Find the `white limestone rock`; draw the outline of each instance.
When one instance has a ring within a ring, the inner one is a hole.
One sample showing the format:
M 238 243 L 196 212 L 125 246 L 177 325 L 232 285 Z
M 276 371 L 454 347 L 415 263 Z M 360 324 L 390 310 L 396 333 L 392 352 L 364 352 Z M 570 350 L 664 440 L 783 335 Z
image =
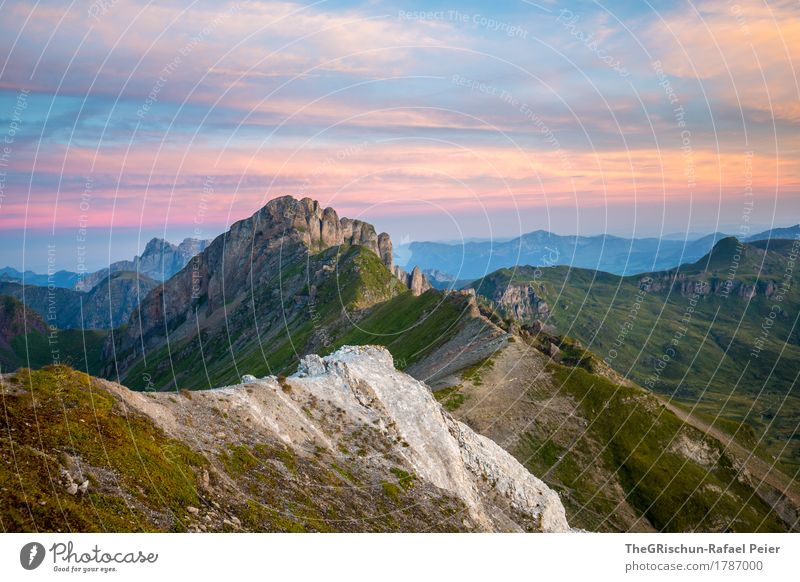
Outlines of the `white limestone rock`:
M 352 417 L 394 428 L 407 445 L 401 449 L 419 477 L 458 496 L 467 506 L 471 518 L 487 530 L 497 530 L 496 507 L 487 507 L 492 501 L 482 489 L 487 482 L 494 495 L 498 495 L 514 509 L 538 524 L 541 531 L 554 532 L 569 531 L 564 509 L 557 494 L 529 472 L 514 458 L 491 440 L 478 434 L 446 413 L 424 384 L 394 368 L 392 356 L 385 348 L 372 346 L 345 346 L 327 357 L 309 356 L 304 359 L 292 385 L 301 386 L 319 398 L 332 401 Z

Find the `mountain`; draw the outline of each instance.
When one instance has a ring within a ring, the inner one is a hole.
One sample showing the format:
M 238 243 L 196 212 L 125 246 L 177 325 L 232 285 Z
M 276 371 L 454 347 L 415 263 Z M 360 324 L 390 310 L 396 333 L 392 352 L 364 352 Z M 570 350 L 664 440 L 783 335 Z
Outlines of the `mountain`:
M 761 232 L 746 238 L 746 242 L 768 240 L 774 239 L 797 240 L 800 236 L 800 224 L 798 224 L 793 226 L 773 229 Z
M 623 378 L 595 356 L 570 339 L 527 328 L 518 329 L 481 362 L 433 385 L 434 395 L 453 416 L 503 447 L 559 494 L 571 525 L 591 531 L 676 532 L 705 531 L 797 531 L 800 526 L 800 488 L 793 478 L 777 469 L 754 440 L 735 440 L 669 401 Z
M 127 321 L 140 300 L 160 283 L 144 275 L 130 272 L 116 272 L 103 280 L 87 292 L 55 287 L 51 288 L 7 282 L 0 282 L 0 295 L 12 296 L 26 304 L 28 308 L 37 313 L 49 324 L 61 329 L 108 329 L 119 326 Z
M 423 292 L 428 283 L 420 273 L 392 272 L 392 243 L 387 233 L 377 234 L 373 226 L 358 220 L 339 218 L 335 211 L 307 198 L 299 201 L 289 196 L 274 199 L 252 216 L 233 225 L 229 231 L 218 237 L 189 264 L 145 298 L 126 325 L 106 346 L 107 376 L 121 378 L 130 387 L 141 388 L 150 383 L 159 388 L 174 386 L 196 388 L 211 387 L 238 379 L 240 369 L 261 374 L 292 370 L 302 355 L 330 351 L 336 342 L 370 307 L 407 293 L 413 297 Z
M 55 363 L 64 363 L 91 373 L 99 373 L 102 366 L 100 360 L 101 350 L 106 336 L 105 332 L 97 330 L 61 330 L 47 325 L 40 315 L 25 306 L 14 297 L 0 295 L 0 372 L 5 373 L 23 367 L 38 368 Z
M 38 274 L 32 271 L 28 270 L 21 272 L 11 267 L 0 268 L 0 282 L 11 282 L 24 283 L 28 285 L 42 286 L 45 287 L 49 285 L 64 288 L 73 288 L 80 279 L 80 274 L 63 270 L 52 273 L 52 276 L 45 274 Z
M 183 268 L 191 259 L 205 248 L 210 241 L 186 237 L 178 246 L 160 238 L 153 238 L 147 244 L 142 254 L 131 260 L 123 260 L 112 263 L 109 267 L 90 273 L 81 274 L 64 270 L 56 271 L 52 275 L 38 274 L 32 271 L 21 272 L 11 267 L 0 268 L 0 282 L 11 282 L 42 287 L 51 286 L 88 292 L 111 274 L 122 272 L 136 272 L 158 281 L 166 280 Z
M 385 349 L 344 347 L 328 357 L 305 357 L 295 376 L 265 378 L 214 390 L 166 394 L 133 392 L 120 385 L 81 374 L 62 366 L 4 377 L 0 389 L 7 413 L 0 417 L 0 459 L 0 504 L 5 531 L 477 531 L 570 531 L 559 497 L 500 447 L 445 413 L 425 385 L 394 369 L 391 357 Z
M 191 238 L 186 238 L 178 246 L 163 239 L 153 238 L 147 244 L 141 255 L 134 257 L 133 261 L 125 260 L 114 262 L 108 267 L 84 276 L 75 284 L 75 289 L 81 291 L 89 291 L 111 274 L 122 272 L 137 272 L 157 281 L 165 281 L 186 266 L 193 257 L 204 250 L 210 241 Z
M 800 441 L 795 430 L 800 422 L 800 396 L 797 391 L 800 355 L 798 271 L 794 267 L 800 241 L 762 241 L 745 244 L 732 237 L 720 240 L 705 257 L 677 268 L 625 277 L 586 269 L 522 267 L 500 270 L 470 284 L 481 301 L 505 318 L 546 332 L 573 337 L 623 376 L 672 399 L 729 434 L 750 436 L 771 454 L 791 476 L 800 468 Z
M 568 265 L 620 274 L 628 274 L 674 267 L 683 262 L 697 260 L 709 251 L 717 240 L 726 236 L 721 233 L 714 233 L 691 241 L 652 238 L 628 239 L 608 235 L 588 236 L 560 236 L 540 229 L 506 242 L 466 242 L 462 244 L 449 244 L 434 242 L 412 242 L 402 249 L 398 249 L 398 256 L 406 257 L 407 263 L 419 266 L 424 271 L 437 271 L 447 274 L 453 279 L 470 280 L 482 277 L 500 268 L 511 268 L 517 265 L 546 266 Z

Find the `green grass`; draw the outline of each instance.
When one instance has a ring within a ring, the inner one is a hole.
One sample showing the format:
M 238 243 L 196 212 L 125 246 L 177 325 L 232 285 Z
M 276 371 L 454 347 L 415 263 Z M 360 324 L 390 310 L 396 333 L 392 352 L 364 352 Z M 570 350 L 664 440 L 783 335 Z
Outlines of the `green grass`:
M 252 454 L 248 447 L 241 445 L 233 445 L 229 447 L 229 451 L 220 453 L 219 457 L 225 468 L 228 473 L 235 478 L 257 467 L 259 463 L 258 459 Z
M 529 432 L 514 453 L 531 470 L 541 476 L 550 472 L 560 488 L 569 491 L 568 513 L 577 514 L 577 522 L 596 527 L 607 515 L 613 525 L 618 498 L 611 487 L 600 490 L 592 474 L 599 470 L 589 465 L 597 462 L 605 474 L 615 474 L 629 503 L 657 529 L 667 531 L 784 531 L 785 527 L 770 508 L 737 479 L 737 474 L 724 457 L 714 466 L 704 467 L 670 450 L 670 445 L 680 432 L 697 441 L 703 436 L 686 426 L 673 414 L 663 409 L 654 398 L 639 388 L 622 387 L 579 368 L 551 365 L 550 370 L 559 388 L 579 403 L 581 412 L 588 422 L 586 432 L 569 453 L 548 438 L 539 438 Z M 596 458 L 587 446 L 591 440 L 602 453 Z M 588 503 L 591 511 L 580 509 Z M 720 494 L 718 490 L 726 490 L 731 494 Z
M 734 279 L 741 283 L 754 284 L 763 257 L 765 266 L 759 277 L 762 293 L 749 301 L 733 293 L 726 297 L 718 294 L 700 297 L 693 306 L 693 297 L 674 291 L 669 296 L 665 288 L 640 294 L 640 276 L 624 277 L 582 269 L 520 267 L 516 271 L 500 270 L 473 284 L 485 301 L 511 282 L 533 285 L 538 295 L 551 307 L 546 321 L 562 335 L 575 337 L 589 350 L 617 370 L 643 386 L 673 398 L 703 414 L 722 418 L 722 427 L 738 427 L 743 421 L 753 429 L 755 437 L 774 455 L 779 455 L 783 469 L 793 475 L 800 467 L 800 439 L 791 437 L 800 419 L 800 397 L 795 389 L 800 365 L 800 330 L 795 324 L 800 301 L 800 281 L 796 275 L 782 302 L 762 294 L 769 280 L 779 284 L 787 265 L 786 249 L 763 256 L 757 248 L 746 252 Z M 680 268 L 680 275 L 690 280 L 705 280 L 718 284 L 725 281 L 732 251 L 727 241 L 709 259 Z M 585 365 L 580 351 L 561 346 L 564 364 Z M 758 357 L 752 354 L 766 319 L 773 321 Z M 769 319 L 770 312 L 777 309 L 778 317 Z M 656 272 L 652 277 L 658 280 L 666 275 Z M 712 271 L 703 272 L 706 263 Z
M 154 531 L 164 529 L 152 521 L 153 514 L 163 514 L 172 524 L 170 528 L 179 532 L 183 526 L 171 516 L 184 514 L 186 505 L 197 505 L 196 474 L 205 460 L 181 443 L 167 437 L 147 419 L 131 412 L 124 413 L 115 406 L 115 399 L 108 393 L 93 386 L 88 376 L 63 366 L 55 366 L 33 371 L 22 369 L 8 381 L 9 385 L 21 387 L 22 393 L 6 393 L 0 423 L 0 504 L 4 509 L 1 517 L 3 529 L 13 531 Z M 78 459 L 90 480 L 89 494 L 72 496 L 58 489 L 59 474 L 67 456 Z M 111 470 L 118 485 L 131 497 L 127 501 L 106 485 L 100 486 L 95 476 Z
M 459 324 L 465 319 L 468 307 L 466 299 L 460 296 L 446 296 L 436 291 L 431 290 L 416 298 L 408 291 L 375 307 L 353 327 L 337 339 L 331 349 L 347 344 L 354 345 L 375 344 L 385 346 L 393 355 L 397 367 L 402 369 L 417 361 L 450 339 L 459 329 Z
M 400 500 L 402 494 L 402 490 L 397 484 L 386 481 L 381 481 L 380 485 L 385 495 L 394 501 Z
M 390 469 L 390 471 L 397 479 L 399 485 L 406 491 L 412 488 L 417 477 L 412 473 L 407 472 L 399 468 L 395 467 Z
M 477 386 L 483 385 L 482 371 L 483 372 L 494 367 L 494 359 L 490 356 L 462 370 L 461 375 L 461 379 L 472 383 Z
M 433 392 L 435 398 L 448 412 L 453 412 L 462 406 L 467 399 L 467 395 L 462 392 L 462 385 L 458 385 L 437 390 Z
M 65 364 L 77 370 L 94 375 L 100 374 L 104 364 L 102 348 L 108 334 L 108 330 L 95 330 L 64 329 L 56 331 L 53 337 L 55 341 L 51 344 L 46 334 L 32 333 L 14 338 L 11 343 L 14 352 L 22 365 L 32 368 L 39 368 L 56 363 Z M 60 360 L 54 363 L 54 359 Z

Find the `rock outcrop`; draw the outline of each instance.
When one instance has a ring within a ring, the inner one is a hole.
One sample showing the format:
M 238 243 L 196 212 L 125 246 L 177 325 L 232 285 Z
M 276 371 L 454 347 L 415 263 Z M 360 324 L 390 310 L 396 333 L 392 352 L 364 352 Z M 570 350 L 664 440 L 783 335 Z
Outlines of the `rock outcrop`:
M 531 284 L 508 284 L 505 288 L 498 290 L 493 299 L 501 309 L 519 321 L 530 321 L 540 316 L 546 317 L 549 312 L 549 306 L 537 293 L 536 288 Z
M 750 283 L 738 279 L 716 276 L 710 273 L 705 273 L 701 275 L 676 272 L 657 274 L 639 279 L 639 287 L 653 293 L 665 293 L 669 292 L 684 296 L 730 296 L 745 299 L 751 299 L 757 296 L 772 297 L 779 288 L 779 282 L 771 280 L 766 280 Z
M 391 355 L 385 348 L 373 346 L 346 346 L 324 359 L 311 354 L 302 361 L 293 386 L 298 386 L 321 399 L 326 399 L 352 417 L 383 428 L 386 434 L 403 440 L 403 453 L 419 477 L 461 498 L 474 520 L 487 530 L 505 529 L 513 522 L 522 530 L 568 531 L 564 510 L 557 495 L 499 446 L 449 416 L 436 401 L 426 385 L 395 369 Z
M 391 270 L 395 277 L 409 289 L 411 290 L 414 296 L 420 296 L 426 291 L 432 288 L 430 283 L 419 267 L 414 267 L 411 273 L 408 273 L 397 265 Z

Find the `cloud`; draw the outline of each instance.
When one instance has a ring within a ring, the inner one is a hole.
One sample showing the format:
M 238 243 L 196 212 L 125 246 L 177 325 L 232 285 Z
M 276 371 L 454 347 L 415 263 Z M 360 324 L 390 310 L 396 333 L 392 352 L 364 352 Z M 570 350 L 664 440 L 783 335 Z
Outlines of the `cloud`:
M 352 4 L 272 2 L 178 2 L 111 1 L 105 13 L 89 14 L 94 2 L 83 0 L 68 8 L 55 3 L 16 2 L 2 7 L 0 50 L 10 57 L 0 77 L 0 96 L 12 100 L 20 86 L 33 90 L 13 152 L 0 219 L 2 227 L 29 225 L 74 227 L 81 219 L 81 199 L 89 176 L 93 184 L 90 219 L 93 226 L 193 222 L 205 179 L 214 176 L 214 191 L 205 220 L 220 228 L 280 194 L 306 194 L 354 211 L 381 201 L 385 213 L 421 213 L 433 203 L 465 213 L 519 207 L 534 214 L 544 205 L 593 207 L 639 204 L 739 201 L 743 187 L 743 151 L 754 150 L 753 183 L 760 200 L 800 194 L 798 101 L 791 64 L 798 55 L 799 24 L 794 4 L 742 2 L 734 15 L 731 3 L 707 3 L 654 15 L 642 6 L 618 9 L 612 17 L 595 6 L 581 5 L 578 27 L 607 54 L 622 59 L 631 76 L 622 78 L 556 19 L 559 13 L 500 6 L 479 8 L 487 15 L 522 27 L 528 35 L 512 37 L 471 21 L 400 19 L 392 2 Z M 693 147 L 689 160 L 681 149 L 680 129 L 638 41 L 660 60 L 687 109 Z M 453 76 L 469 77 L 498 91 L 475 90 L 453 83 Z M 7 123 L 0 100 L 0 131 Z M 615 18 L 632 27 L 634 38 Z M 512 101 L 497 96 L 506 90 Z
M 800 57 L 800 5 L 791 1 L 765 2 L 758 0 L 742 0 L 735 3 L 706 1 L 672 10 L 661 15 L 663 19 L 654 20 L 640 37 L 652 49 L 654 57 L 660 60 L 669 74 L 701 81 L 710 97 L 724 100 L 735 105 L 761 112 L 778 119 L 800 122 L 800 91 L 798 84 Z

